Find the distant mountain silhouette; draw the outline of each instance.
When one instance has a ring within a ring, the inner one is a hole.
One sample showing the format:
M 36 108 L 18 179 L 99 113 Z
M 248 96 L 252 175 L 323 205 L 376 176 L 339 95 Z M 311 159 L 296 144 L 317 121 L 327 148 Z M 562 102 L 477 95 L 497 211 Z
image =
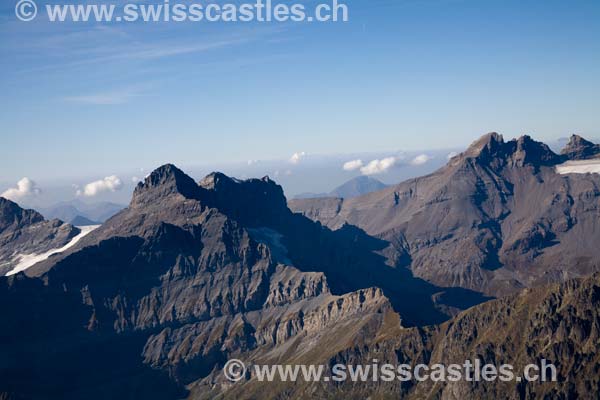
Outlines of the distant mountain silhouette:
M 72 222 L 77 217 L 82 217 L 95 222 L 102 223 L 124 208 L 124 205 L 108 202 L 86 203 L 78 199 L 70 201 L 63 202 L 41 209 L 40 212 L 47 218 L 52 219 L 57 218 L 75 225 L 78 225 Z
M 385 188 L 387 185 L 376 179 L 368 176 L 360 176 L 353 178 L 337 187 L 328 193 L 303 193 L 295 196 L 294 199 L 334 197 L 335 198 L 350 198 L 359 196 Z

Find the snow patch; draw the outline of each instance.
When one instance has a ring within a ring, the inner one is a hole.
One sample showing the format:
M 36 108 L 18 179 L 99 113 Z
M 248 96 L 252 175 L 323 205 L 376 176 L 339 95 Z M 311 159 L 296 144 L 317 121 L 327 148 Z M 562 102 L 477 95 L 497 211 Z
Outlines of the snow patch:
M 600 159 L 591 159 L 593 160 L 588 160 L 568 161 L 562 164 L 556 166 L 556 172 L 559 174 L 564 174 L 577 173 L 581 174 L 590 173 L 596 173 L 600 174 Z
M 81 226 L 77 227 L 82 231 L 79 234 L 72 238 L 72 240 L 64 246 L 57 249 L 53 249 L 41 254 L 30 254 L 26 255 L 20 254 L 16 256 L 18 263 L 15 268 L 8 272 L 6 276 L 12 275 L 25 270 L 39 262 L 44 261 L 52 255 L 63 252 L 72 247 L 81 239 L 92 231 L 101 225 L 90 225 L 88 226 Z

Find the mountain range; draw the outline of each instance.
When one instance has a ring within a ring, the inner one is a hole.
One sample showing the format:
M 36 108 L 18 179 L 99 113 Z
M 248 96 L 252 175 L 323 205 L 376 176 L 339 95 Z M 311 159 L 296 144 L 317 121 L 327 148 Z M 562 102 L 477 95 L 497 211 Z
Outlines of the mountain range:
M 151 399 L 282 398 L 591 398 L 600 388 L 596 370 L 598 363 L 600 282 L 599 269 L 600 175 L 556 172 L 563 163 L 598 157 L 598 146 L 574 136 L 560 155 L 527 136 L 506 142 L 496 133 L 485 135 L 435 173 L 358 197 L 286 200 L 282 188 L 269 178 L 240 180 L 215 172 L 196 182 L 172 164 L 162 165 L 137 185 L 129 205 L 60 253 L 52 255 L 21 272 L 0 278 L 0 302 L 4 309 L 0 345 L 0 395 L 2 399 L 147 398 Z M 304 364 L 369 363 L 373 358 L 392 363 L 447 363 L 476 357 L 491 363 L 512 362 L 516 367 L 545 358 L 557 363 L 560 380 L 553 383 L 460 382 L 440 384 L 430 382 L 262 383 L 249 379 L 234 384 L 225 380 L 220 368 L 231 357 L 250 363 Z M 46 221 L 39 213 L 0 199 L 0 236 L 5 257 L 61 247 L 80 233 L 77 228 L 59 221 Z
M 574 135 L 559 156 L 545 145 L 526 136 L 506 142 L 497 133 L 491 133 L 474 142 L 466 151 L 452 158 L 446 166 L 429 175 L 409 180 L 377 192 L 350 199 L 306 199 L 289 201 L 290 208 L 333 229 L 349 224 L 358 227 L 371 236 L 385 241 L 389 245 L 383 251 L 396 268 L 409 268 L 413 274 L 437 285 L 468 288 L 492 296 L 508 294 L 523 288 L 585 275 L 600 268 L 600 255 L 596 242 L 600 235 L 599 179 L 597 174 L 558 174 L 555 168 L 565 162 L 599 156 L 599 147 Z

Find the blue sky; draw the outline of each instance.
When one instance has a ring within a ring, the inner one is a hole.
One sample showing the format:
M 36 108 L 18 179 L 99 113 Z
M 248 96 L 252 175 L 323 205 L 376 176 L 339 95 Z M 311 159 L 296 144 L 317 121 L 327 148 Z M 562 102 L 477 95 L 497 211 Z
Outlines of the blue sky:
M 459 1 L 349 0 L 350 21 L 345 23 L 189 23 L 82 24 L 16 21 L 13 0 L 2 2 L 0 20 L 1 109 L 0 182 L 13 182 L 25 176 L 40 180 L 58 177 L 106 176 L 126 169 L 147 168 L 168 162 L 186 165 L 206 165 L 257 159 L 286 159 L 297 151 L 318 154 L 454 148 L 468 144 L 479 135 L 494 130 L 511 137 L 526 133 L 547 141 L 576 132 L 589 137 L 600 137 L 600 3 L 596 1 Z

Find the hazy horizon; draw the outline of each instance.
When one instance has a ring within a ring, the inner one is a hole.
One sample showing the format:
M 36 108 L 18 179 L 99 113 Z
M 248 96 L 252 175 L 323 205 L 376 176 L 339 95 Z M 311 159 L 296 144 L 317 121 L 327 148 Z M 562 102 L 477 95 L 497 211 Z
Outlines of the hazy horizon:
M 393 150 L 380 152 L 375 151 L 354 153 L 320 154 L 297 153 L 295 158 L 264 160 L 252 160 L 217 164 L 201 163 L 182 164 L 170 161 L 164 162 L 176 165 L 197 181 L 212 172 L 221 172 L 238 179 L 259 178 L 268 176 L 283 187 L 286 197 L 290 199 L 301 194 L 311 193 L 315 194 L 326 193 L 358 176 L 369 176 L 389 185 L 397 184 L 407 179 L 425 175 L 434 171 L 446 164 L 450 156 L 466 149 L 467 145 L 461 147 L 412 151 Z M 126 170 L 100 172 L 86 176 L 60 176 L 37 179 L 30 177 L 20 177 L 31 181 L 32 186 L 18 193 L 18 197 L 13 199 L 23 206 L 34 208 L 43 208 L 53 206 L 59 203 L 76 200 L 92 204 L 106 201 L 124 205 L 128 204 L 133 190 L 138 183 L 153 170 L 163 164 Z M 556 140 L 546 142 L 557 154 L 564 146 L 568 137 L 563 137 Z M 15 182 L 0 182 L 0 195 L 6 191 L 19 188 L 19 183 Z M 362 165 L 346 169 L 344 164 L 360 160 Z M 394 159 L 392 164 L 382 167 L 382 161 L 390 157 Z M 109 177 L 119 178 L 119 185 L 105 179 Z M 86 186 L 95 186 L 95 189 L 88 193 L 84 192 Z M 368 170 L 369 163 L 376 166 L 375 170 Z M 504 135 L 505 140 L 515 139 Z M 598 142 L 597 138 L 586 138 Z

